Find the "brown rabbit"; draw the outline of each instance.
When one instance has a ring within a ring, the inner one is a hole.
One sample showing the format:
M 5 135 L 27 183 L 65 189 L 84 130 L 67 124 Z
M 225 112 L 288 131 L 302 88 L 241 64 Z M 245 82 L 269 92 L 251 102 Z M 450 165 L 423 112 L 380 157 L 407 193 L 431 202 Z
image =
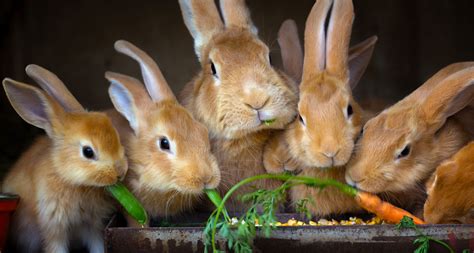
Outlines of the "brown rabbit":
M 298 169 L 303 170 L 299 175 L 322 178 L 331 178 L 344 182 L 345 164 L 348 162 L 363 123 L 362 110 L 352 96 L 352 90 L 360 79 L 370 60 L 377 38 L 374 36 L 357 45 L 349 50 L 349 43 L 353 18 L 353 10 L 352 1 L 340 0 L 334 0 L 326 41 L 324 27 L 327 14 L 333 1 L 329 0 L 320 0 L 315 3 L 307 20 L 305 31 L 305 50 L 299 101 L 298 105 L 299 117 L 287 129 L 270 140 L 265 149 L 264 156 L 264 164 L 266 169 L 272 173 Z M 305 198 L 310 198 L 308 209 L 314 215 L 323 215 L 356 211 L 360 209 L 353 199 L 334 189 L 328 188 L 322 191 L 302 186 L 296 186 L 291 189 L 291 196 L 293 203 Z M 295 59 L 299 53 L 284 53 L 288 51 L 296 51 L 301 50 L 294 46 L 299 44 L 298 37 L 295 23 L 287 20 L 282 26 L 278 36 L 284 62 L 291 60 L 285 66 L 285 70 L 289 70 L 292 74 L 293 78 L 297 79 L 302 72 L 297 70 L 302 60 L 294 59 L 287 59 L 289 54 Z
M 365 124 L 363 133 L 359 140 L 353 157 L 347 167 L 346 176 L 346 181 L 361 190 L 388 195 L 390 201 L 411 211 L 417 212 L 424 202 L 424 191 L 422 186 L 432 174 L 437 166 L 444 160 L 450 157 L 466 144 L 470 137 L 458 122 L 455 117 L 451 117 L 468 105 L 472 100 L 474 92 L 474 62 L 464 62 L 450 65 L 441 70 L 408 96 L 370 120 Z
M 104 227 L 103 219 L 108 217 L 114 209 L 114 203 L 101 187 L 113 184 L 125 175 L 127 168 L 127 162 L 117 133 L 108 117 L 104 113 L 87 112 L 78 104 L 68 104 L 67 98 L 59 103 L 37 88 L 6 78 L 2 81 L 7 96 L 15 110 L 25 121 L 46 131 L 48 137 L 40 137 L 34 143 L 20 158 L 3 181 L 2 191 L 17 194 L 22 198 L 14 215 L 11 229 L 12 239 L 19 252 L 39 252 L 64 253 L 69 252 L 69 243 L 72 238 L 79 238 L 89 248 L 89 252 L 100 253 L 104 252 L 102 233 Z M 27 74 L 39 82 L 53 82 L 57 85 L 64 85 L 54 74 L 36 65 L 28 65 Z
M 271 129 L 282 129 L 296 116 L 296 88 L 290 79 L 270 65 L 269 48 L 259 39 L 244 0 L 220 0 L 220 6 L 224 22 L 221 19 L 214 0 L 179 0 L 181 10 L 187 27 L 194 39 L 195 50 L 203 70 L 184 88 L 182 95 L 183 105 L 191 111 L 193 115 L 209 129 L 212 149 L 217 158 L 223 177 L 220 189 L 224 191 L 237 182 L 244 178 L 265 172 L 262 162 L 263 147 L 272 132 Z M 277 182 L 266 181 L 253 184 L 257 188 L 277 186 Z M 242 209 L 236 202 L 227 206 L 231 209 Z M 250 188 L 245 188 L 238 193 L 247 192 Z
M 129 125 L 128 131 L 122 127 L 120 131 L 126 148 L 130 168 L 126 177 L 125 182 L 142 203 L 149 214 L 154 217 L 160 217 L 172 215 L 191 209 L 206 188 L 216 188 L 220 181 L 220 172 L 215 158 L 211 151 L 207 129 L 193 118 L 190 113 L 179 104 L 168 85 L 156 63 L 146 53 L 127 41 L 120 40 L 115 43 L 115 49 L 137 61 L 140 65 L 146 89 L 141 82 L 131 77 L 111 72 L 107 72 L 105 76 L 111 83 L 109 90 L 109 94 L 116 109 L 125 119 L 116 115 L 112 116 L 116 125 L 123 126 L 122 120 L 128 121 Z
M 451 223 L 474 224 L 474 142 L 470 142 L 452 157 L 448 160 L 443 162 L 436 170 L 432 177 L 427 184 L 428 197 L 424 206 L 424 220 L 428 223 Z

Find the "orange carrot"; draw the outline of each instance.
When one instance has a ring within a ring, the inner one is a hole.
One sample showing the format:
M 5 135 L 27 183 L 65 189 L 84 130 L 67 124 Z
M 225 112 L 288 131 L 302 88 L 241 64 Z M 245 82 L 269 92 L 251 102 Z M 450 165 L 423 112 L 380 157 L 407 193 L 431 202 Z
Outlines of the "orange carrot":
M 360 206 L 366 210 L 375 214 L 382 219 L 388 222 L 393 223 L 397 223 L 405 216 L 412 218 L 415 224 L 425 224 L 425 222 L 410 213 L 387 202 L 383 201 L 377 196 L 366 192 L 358 191 L 355 199 Z

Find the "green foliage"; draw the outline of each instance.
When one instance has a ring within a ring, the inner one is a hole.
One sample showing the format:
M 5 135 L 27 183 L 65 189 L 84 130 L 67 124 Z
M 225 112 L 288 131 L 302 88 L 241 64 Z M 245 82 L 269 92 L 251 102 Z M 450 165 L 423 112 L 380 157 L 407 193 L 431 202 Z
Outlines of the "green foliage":
M 414 240 L 413 244 L 418 245 L 418 248 L 413 252 L 416 253 L 428 253 L 429 249 L 430 241 L 437 243 L 448 249 L 450 253 L 454 253 L 454 251 L 449 245 L 442 241 L 431 237 L 426 235 L 421 232 L 410 217 L 404 216 L 400 222 L 400 223 L 396 225 L 396 228 L 400 230 L 401 229 L 413 229 L 416 231 L 418 238 Z
M 282 202 L 286 201 L 286 193 L 289 188 L 296 185 L 304 184 L 311 187 L 322 189 L 328 186 L 335 187 L 351 197 L 357 195 L 357 190 L 336 180 L 328 179 L 323 179 L 285 174 L 262 174 L 244 179 L 233 186 L 231 188 L 221 200 L 219 195 L 213 190 L 206 192 L 208 196 L 217 207 L 210 217 L 204 231 L 205 237 L 205 251 L 207 252 L 212 248 L 213 252 L 221 252 L 217 248 L 215 235 L 218 233 L 221 237 L 227 241 L 227 247 L 235 252 L 252 252 L 252 244 L 257 232 L 257 226 L 259 226 L 264 236 L 269 237 L 271 233 L 276 227 L 277 220 L 275 214 Z M 279 187 L 272 190 L 259 190 L 242 196 L 242 200 L 250 203 L 250 207 L 245 214 L 241 216 L 235 224 L 231 224 L 224 204 L 236 190 L 245 185 L 256 180 L 272 179 L 285 182 Z M 226 218 L 220 221 L 221 214 Z
M 304 199 L 300 199 L 296 202 L 295 209 L 297 213 L 299 213 L 304 214 L 307 219 L 310 220 L 312 219 L 312 215 L 307 206 L 310 201 L 310 199 L 308 198 L 302 198 Z

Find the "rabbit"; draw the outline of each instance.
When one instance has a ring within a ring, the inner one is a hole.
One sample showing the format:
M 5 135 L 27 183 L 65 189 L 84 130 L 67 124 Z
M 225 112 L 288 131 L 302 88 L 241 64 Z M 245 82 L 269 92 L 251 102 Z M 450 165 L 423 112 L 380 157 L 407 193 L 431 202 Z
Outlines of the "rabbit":
M 263 147 L 274 130 L 284 128 L 296 115 L 297 90 L 291 79 L 282 72 L 275 69 L 270 62 L 269 48 L 258 37 L 258 31 L 251 21 L 249 12 L 244 0 L 220 0 L 220 7 L 224 21 L 221 20 L 219 13 L 213 0 L 180 0 L 179 2 L 185 23 L 194 40 L 194 48 L 202 69 L 184 88 L 180 95 L 180 101 L 194 116 L 208 128 L 213 152 L 216 156 L 222 175 L 220 190 L 224 192 L 242 179 L 265 172 L 262 162 Z M 270 188 L 278 186 L 281 182 L 269 181 L 257 181 L 252 186 L 240 188 L 234 196 L 251 191 L 256 188 Z M 241 210 L 245 207 L 233 197 L 227 207 L 231 210 Z
M 423 186 L 441 162 L 450 157 L 466 144 L 472 137 L 468 134 L 456 118 L 456 114 L 471 102 L 474 94 L 474 62 L 462 62 L 449 65 L 438 72 L 421 86 L 409 95 L 367 122 L 359 139 L 352 158 L 348 164 L 345 176 L 347 183 L 361 190 L 381 195 L 393 203 L 415 213 L 421 212 L 426 195 Z
M 424 205 L 424 220 L 428 223 L 451 223 L 474 224 L 474 141 L 469 143 L 448 160 L 442 162 L 430 179 L 427 183 L 427 189 L 428 197 Z
M 288 56 L 296 58 L 302 53 L 290 53 L 300 50 L 297 31 L 295 22 L 290 20 L 284 22 L 280 28 L 278 41 L 282 50 L 283 61 L 286 71 L 290 72 L 292 77 L 300 81 L 299 101 L 298 106 L 299 115 L 295 121 L 290 124 L 286 130 L 275 135 L 267 144 L 264 151 L 264 165 L 269 173 L 280 173 L 284 171 L 295 171 L 302 176 L 329 178 L 344 182 L 345 166 L 351 155 L 364 120 L 362 109 L 354 99 L 351 91 L 359 81 L 369 62 L 377 40 L 376 35 L 349 49 L 349 45 L 353 15 L 353 8 L 352 1 L 331 0 L 319 0 L 314 5 L 306 21 L 304 49 L 305 47 L 304 61 L 297 59 L 288 59 Z M 295 203 L 306 198 L 310 199 L 306 208 L 314 215 L 321 216 L 361 211 L 359 207 L 352 198 L 332 188 L 321 190 L 300 185 L 291 188 L 290 195 L 292 202 Z M 332 3 L 333 5 L 326 40 L 324 24 Z
M 40 89 L 5 77 L 2 83 L 7 96 L 15 111 L 27 122 L 46 131 L 47 136 L 40 137 L 24 152 L 5 177 L 2 186 L 2 191 L 19 195 L 21 200 L 12 220 L 11 233 L 13 244 L 17 252 L 40 252 L 63 253 L 69 252 L 69 244 L 74 239 L 78 239 L 89 248 L 89 252 L 98 253 L 104 252 L 102 233 L 104 220 L 114 212 L 115 203 L 102 187 L 116 183 L 127 172 L 127 160 L 117 132 L 109 119 L 104 113 L 94 112 L 86 112 L 79 103 L 68 104 L 69 94 L 62 101 L 57 101 Z M 56 86 L 65 86 L 52 72 L 35 65 L 28 65 L 26 69 L 28 75 L 39 83 L 54 82 Z
M 126 147 L 126 154 L 129 160 L 129 170 L 124 181 L 144 207 L 150 216 L 158 218 L 179 214 L 184 211 L 191 210 L 198 202 L 205 189 L 216 188 L 220 182 L 220 171 L 216 159 L 212 153 L 207 130 L 204 125 L 195 120 L 189 112 L 179 104 L 163 76 L 158 66 L 149 55 L 129 42 L 122 40 L 115 42 L 115 50 L 136 60 L 140 65 L 146 90 L 141 82 L 134 78 L 113 72 L 106 72 L 105 76 L 110 82 L 109 95 L 117 112 L 108 112 L 117 126 L 123 126 L 123 121 L 127 122 L 128 130 L 122 127 L 119 131 Z M 130 227 L 138 224 L 128 219 Z

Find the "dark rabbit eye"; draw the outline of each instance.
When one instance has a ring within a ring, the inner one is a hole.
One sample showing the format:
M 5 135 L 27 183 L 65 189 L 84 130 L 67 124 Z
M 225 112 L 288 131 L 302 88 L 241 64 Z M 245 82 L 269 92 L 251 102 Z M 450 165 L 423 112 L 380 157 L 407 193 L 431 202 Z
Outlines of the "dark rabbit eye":
M 214 64 L 211 60 L 211 67 L 212 75 L 216 76 L 217 74 L 217 72 Z
M 86 146 L 82 147 L 82 153 L 85 158 L 89 159 L 93 159 L 95 158 L 95 154 L 93 149 L 89 146 Z
M 397 159 L 398 159 L 408 156 L 410 153 L 410 145 L 406 145 L 405 147 L 400 153 L 397 157 Z
M 347 108 L 347 113 L 348 117 L 351 117 L 353 113 L 353 109 L 350 103 Z
M 301 114 L 298 114 L 299 121 L 304 125 L 305 125 L 304 119 L 302 118 Z
M 268 57 L 270 65 L 273 65 L 273 63 L 271 55 L 269 53 Z
M 170 145 L 169 141 L 166 137 L 162 137 L 160 140 L 160 149 L 164 151 L 169 151 L 170 149 Z

